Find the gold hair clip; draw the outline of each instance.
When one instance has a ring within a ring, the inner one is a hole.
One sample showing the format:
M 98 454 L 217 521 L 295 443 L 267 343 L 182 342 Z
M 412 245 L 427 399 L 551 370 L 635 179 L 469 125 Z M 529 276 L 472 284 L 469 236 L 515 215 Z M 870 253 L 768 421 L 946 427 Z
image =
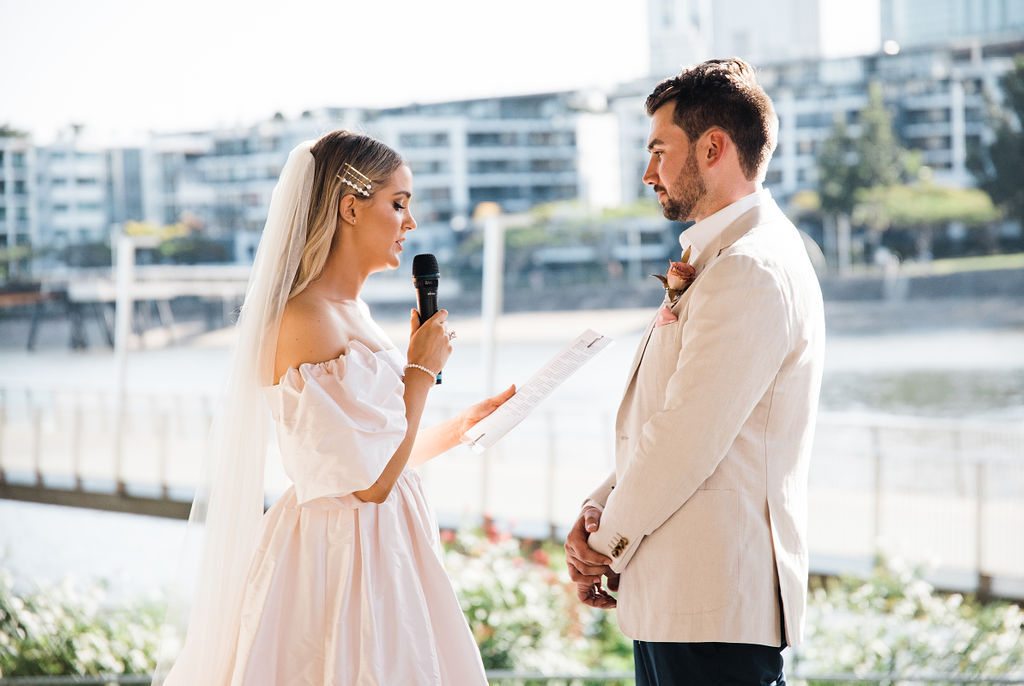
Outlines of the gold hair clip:
M 350 164 L 345 162 L 343 171 L 336 176 L 343 183 L 353 188 L 356 192 L 365 197 L 369 197 L 372 186 L 370 179 Z

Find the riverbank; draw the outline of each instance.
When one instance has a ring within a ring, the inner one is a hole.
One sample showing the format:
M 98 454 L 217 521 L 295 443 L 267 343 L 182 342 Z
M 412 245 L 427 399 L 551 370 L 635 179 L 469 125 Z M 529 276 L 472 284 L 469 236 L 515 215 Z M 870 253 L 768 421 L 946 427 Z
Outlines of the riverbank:
M 953 329 L 1024 330 L 1024 285 L 1019 293 L 892 299 L 863 298 L 859 299 L 827 298 L 825 302 L 826 324 L 830 335 L 868 335 L 884 333 L 942 331 Z M 660 301 L 661 293 L 652 279 L 647 287 L 617 291 L 565 286 L 539 298 L 537 293 L 506 293 L 503 314 L 498 323 L 498 339 L 510 342 L 563 340 L 600 321 L 610 335 L 642 331 Z M 155 327 L 145 330 L 142 347 L 158 347 L 169 344 L 214 344 L 228 334 L 220 333 L 224 322 L 211 322 L 203 308 L 186 301 L 172 303 L 175 321 L 173 328 Z M 30 307 L 0 311 L 0 351 L 25 351 L 30 334 L 32 315 Z M 453 321 L 459 321 L 462 340 L 479 339 L 481 327 L 479 294 L 463 294 L 444 298 L 441 304 L 449 310 Z M 52 315 L 39 321 L 35 339 L 35 350 L 71 349 L 72 323 L 70 318 Z M 415 305 L 411 289 L 409 303 L 370 303 L 375 317 L 397 333 L 396 341 L 407 335 L 409 309 Z M 82 321 L 88 349 L 102 349 L 107 345 L 100 318 L 94 317 Z

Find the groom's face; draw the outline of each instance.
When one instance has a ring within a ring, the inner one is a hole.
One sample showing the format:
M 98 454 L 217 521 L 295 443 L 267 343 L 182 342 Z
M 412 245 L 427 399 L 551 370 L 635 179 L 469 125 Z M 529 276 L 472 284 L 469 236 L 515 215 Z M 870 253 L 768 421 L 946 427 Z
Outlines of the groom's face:
M 684 221 L 695 219 L 695 208 L 707 192 L 705 183 L 697 162 L 695 151 L 696 141 L 690 141 L 685 133 L 674 121 L 675 104 L 670 102 L 657 109 L 651 119 L 651 129 L 647 148 L 651 156 L 647 169 L 643 177 L 644 182 L 652 186 L 656 192 L 665 217 L 671 220 Z

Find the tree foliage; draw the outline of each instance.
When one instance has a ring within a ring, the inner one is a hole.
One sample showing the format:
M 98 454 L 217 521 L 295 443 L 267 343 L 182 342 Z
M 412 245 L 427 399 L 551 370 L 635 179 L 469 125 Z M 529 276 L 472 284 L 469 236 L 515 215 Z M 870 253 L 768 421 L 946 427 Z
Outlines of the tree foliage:
M 1000 79 L 1004 95 L 1004 107 L 995 111 L 993 115 L 995 133 L 994 140 L 970 158 L 969 167 L 976 177 L 981 188 L 989 193 L 997 204 L 1004 209 L 1007 215 L 1024 222 L 1024 132 L 1021 127 L 1024 122 L 1024 56 L 1018 56 L 1015 61 L 1015 68 Z
M 912 178 L 916 173 L 919 165 L 917 156 L 903 148 L 894 130 L 892 116 L 884 104 L 881 86 L 873 82 L 869 87 L 869 102 L 859 113 L 860 134 L 852 137 L 843 119 L 837 117 L 831 134 L 824 142 L 817 160 L 818 174 L 818 192 L 821 210 L 828 215 L 852 214 L 857 203 L 857 191 L 878 186 L 894 185 Z
M 858 191 L 854 219 L 859 223 L 886 228 L 911 228 L 942 225 L 952 222 L 961 222 L 970 227 L 982 226 L 997 219 L 999 214 L 989 195 L 982 190 L 946 187 L 928 183 L 917 183 L 875 187 Z
M 17 129 L 6 123 L 0 123 L 0 138 L 26 138 L 29 136 L 28 132 Z

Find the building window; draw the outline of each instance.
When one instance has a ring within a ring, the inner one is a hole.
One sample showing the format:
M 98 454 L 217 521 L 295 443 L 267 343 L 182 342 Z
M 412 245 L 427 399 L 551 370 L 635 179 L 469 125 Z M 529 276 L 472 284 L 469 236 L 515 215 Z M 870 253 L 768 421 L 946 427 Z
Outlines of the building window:
M 14 168 L 23 168 L 25 165 L 25 157 L 24 153 L 15 152 L 12 157 L 12 164 Z
M 409 163 L 411 171 L 415 174 L 440 173 L 447 173 L 450 167 L 446 161 L 438 160 L 414 160 Z
M 424 200 L 432 202 L 449 202 L 451 198 L 450 188 L 445 187 L 439 187 L 435 188 L 428 188 L 423 190 L 418 193 Z
M 554 132 L 534 132 L 529 134 L 528 135 L 528 144 L 532 146 L 553 146 L 558 144 L 559 135 Z
M 19 180 L 14 181 L 14 193 L 17 195 L 22 195 L 26 194 L 26 186 L 25 181 Z
M 472 133 L 468 134 L 468 145 L 472 147 L 501 146 L 513 146 L 519 144 L 518 135 L 512 132 L 483 132 L 481 133 Z
M 520 171 L 520 165 L 518 161 L 501 159 L 503 160 L 483 159 L 485 160 L 471 160 L 469 166 L 469 172 L 481 174 L 486 173 L 510 173 Z
M 833 117 L 831 113 L 825 112 L 812 112 L 797 114 L 796 121 L 797 128 L 826 128 L 831 126 L 833 121 Z
M 399 136 L 400 146 L 410 148 L 441 147 L 449 146 L 449 135 L 445 132 L 421 132 L 419 133 L 404 133 Z
M 98 180 L 95 178 L 84 177 L 80 177 L 76 179 L 76 185 L 81 186 L 94 186 L 98 185 Z
M 572 169 L 571 161 L 566 159 L 536 159 L 530 160 L 529 167 L 531 172 L 553 172 L 568 171 Z

